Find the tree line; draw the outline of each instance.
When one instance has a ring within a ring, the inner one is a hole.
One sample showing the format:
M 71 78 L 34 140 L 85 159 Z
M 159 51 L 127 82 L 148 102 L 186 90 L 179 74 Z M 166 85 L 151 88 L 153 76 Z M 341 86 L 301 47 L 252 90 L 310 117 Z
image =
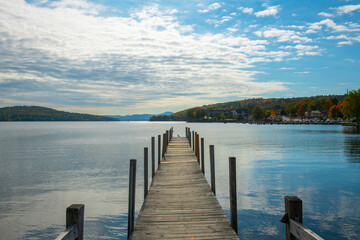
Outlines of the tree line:
M 247 116 L 249 120 L 260 121 L 266 118 L 280 116 L 286 116 L 290 118 L 308 118 L 312 111 L 317 111 L 324 116 L 334 119 L 342 118 L 343 119 L 354 119 L 358 122 L 360 118 L 360 89 L 357 90 L 353 90 L 344 95 L 316 96 L 311 97 L 287 98 L 270 98 L 266 99 L 262 98 L 247 99 L 245 100 L 222 103 L 212 104 L 205 106 L 192 108 L 167 116 L 159 116 L 150 118 L 153 121 L 167 121 L 171 120 L 180 121 L 222 121 L 226 119 L 235 119 L 242 122 Z
M 118 121 L 120 120 L 112 118 L 94 115 L 87 114 L 73 113 L 61 111 L 54 110 L 54 109 L 36 106 L 16 106 L 12 107 L 8 107 L 0 108 L 0 121 Z

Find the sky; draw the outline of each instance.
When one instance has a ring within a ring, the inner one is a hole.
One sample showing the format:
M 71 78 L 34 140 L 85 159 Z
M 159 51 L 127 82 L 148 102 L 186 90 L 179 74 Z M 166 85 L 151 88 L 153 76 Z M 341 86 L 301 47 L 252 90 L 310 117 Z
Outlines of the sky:
M 101 0 L 97 1 L 83 0 L 0 0 L 0 107 L 20 105 L 34 105 L 54 108 L 60 110 L 104 115 L 173 112 L 208 104 L 253 98 L 292 97 L 337 94 L 344 94 L 349 90 L 360 89 L 360 0 L 249 0 L 199 1 L 151 0 L 147 1 L 131 0 Z

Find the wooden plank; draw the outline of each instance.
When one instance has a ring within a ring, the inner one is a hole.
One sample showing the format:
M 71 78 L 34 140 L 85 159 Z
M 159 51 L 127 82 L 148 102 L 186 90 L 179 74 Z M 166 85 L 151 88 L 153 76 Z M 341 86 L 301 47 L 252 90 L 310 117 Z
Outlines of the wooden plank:
M 291 219 L 290 220 L 290 233 L 294 235 L 297 239 L 306 240 L 325 240 L 319 236 L 315 233 L 300 223 L 297 222 Z
M 131 239 L 228 239 L 238 239 L 237 235 L 232 228 L 228 219 L 206 180 L 199 165 L 196 157 L 192 151 L 192 146 L 189 146 L 187 138 L 173 137 L 167 148 L 161 163 L 161 167 L 157 170 L 147 196 L 134 227 Z
M 59 235 L 55 240 L 75 240 L 78 236 L 78 229 L 76 224 L 72 225 Z

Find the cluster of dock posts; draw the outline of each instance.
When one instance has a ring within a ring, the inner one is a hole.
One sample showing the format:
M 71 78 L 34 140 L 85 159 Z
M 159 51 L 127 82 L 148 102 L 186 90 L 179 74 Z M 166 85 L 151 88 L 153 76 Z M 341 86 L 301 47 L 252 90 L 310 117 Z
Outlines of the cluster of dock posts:
M 285 196 L 285 212 L 280 221 L 285 223 L 286 234 L 285 239 L 290 240 L 300 239 L 301 240 L 321 240 L 322 238 L 303 225 L 302 200 L 296 196 Z M 84 204 L 73 204 L 66 209 L 66 230 L 59 235 L 55 240 L 60 240 L 67 239 L 71 240 L 75 239 L 79 240 L 83 240 L 84 230 Z M 230 224 L 234 231 L 238 234 L 236 175 L 236 157 L 229 157 L 229 184 L 230 206 Z M 128 212 L 128 239 L 130 238 L 134 229 L 135 217 L 135 203 L 136 181 L 136 169 L 137 159 L 130 159 L 129 179 Z M 204 138 L 200 138 L 198 133 L 190 130 L 187 126 L 185 132 L 186 137 L 192 149 L 201 168 L 201 172 L 205 175 L 204 142 Z M 158 135 L 158 153 L 157 157 L 158 163 L 158 169 L 161 165 L 161 160 L 164 156 L 168 146 L 173 136 L 173 127 L 162 134 L 162 142 L 161 135 Z M 215 177 L 215 160 L 214 145 L 209 145 L 210 175 L 211 182 L 210 184 L 211 190 L 216 196 Z M 148 179 L 149 152 L 147 146 L 144 149 L 144 202 L 147 196 L 149 188 Z M 151 137 L 151 160 L 152 180 L 155 175 L 155 137 Z

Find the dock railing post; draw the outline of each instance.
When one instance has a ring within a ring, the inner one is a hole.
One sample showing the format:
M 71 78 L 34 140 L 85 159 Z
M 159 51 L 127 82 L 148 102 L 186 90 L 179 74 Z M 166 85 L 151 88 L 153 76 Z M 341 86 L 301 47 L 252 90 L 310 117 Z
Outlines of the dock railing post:
M 148 191 L 148 149 L 146 146 L 144 149 L 144 199 L 146 198 Z
M 67 208 L 66 211 L 66 228 L 68 228 L 76 224 L 78 229 L 78 237 L 75 239 L 79 240 L 83 240 L 84 230 L 84 204 L 73 204 Z
M 127 238 L 129 239 L 134 229 L 135 211 L 135 202 L 136 182 L 136 161 L 135 159 L 131 159 L 130 162 L 129 181 L 129 185 L 128 214 L 128 234 Z
M 152 169 L 152 178 L 154 178 L 155 174 L 155 137 L 152 137 L 151 140 L 151 153 Z
M 231 221 L 231 225 L 235 232 L 238 233 L 237 214 L 237 199 L 236 180 L 236 158 L 234 157 L 229 157 L 229 181 L 230 201 L 230 211 Z
M 209 147 L 210 151 L 210 165 L 211 181 L 211 189 L 214 194 L 215 195 L 216 195 L 215 180 L 215 166 L 214 149 L 214 145 L 210 145 Z
M 170 139 L 170 137 L 169 130 L 166 130 L 166 136 L 167 142 L 166 149 L 169 143 Z
M 163 138 L 162 151 L 162 157 L 164 157 L 165 151 L 165 134 L 163 134 Z
M 201 169 L 203 174 L 205 175 L 205 171 L 204 160 L 204 138 L 201 138 Z
M 194 145 L 195 141 L 194 140 L 194 131 L 192 131 L 192 146 L 193 152 L 195 150 Z
M 189 146 L 193 145 L 192 144 L 191 139 L 191 131 L 189 127 L 188 129 L 188 136 Z
M 302 200 L 296 196 L 285 196 L 285 214 L 289 215 L 288 216 L 288 219 L 291 219 L 302 224 L 303 220 L 302 211 Z M 290 233 L 290 223 L 286 223 L 286 240 L 296 240 L 296 237 Z
M 196 154 L 198 163 L 200 164 L 200 152 L 199 139 L 199 135 L 200 134 L 196 133 Z
M 161 135 L 158 135 L 158 167 L 160 166 L 161 156 L 160 158 L 161 154 Z

